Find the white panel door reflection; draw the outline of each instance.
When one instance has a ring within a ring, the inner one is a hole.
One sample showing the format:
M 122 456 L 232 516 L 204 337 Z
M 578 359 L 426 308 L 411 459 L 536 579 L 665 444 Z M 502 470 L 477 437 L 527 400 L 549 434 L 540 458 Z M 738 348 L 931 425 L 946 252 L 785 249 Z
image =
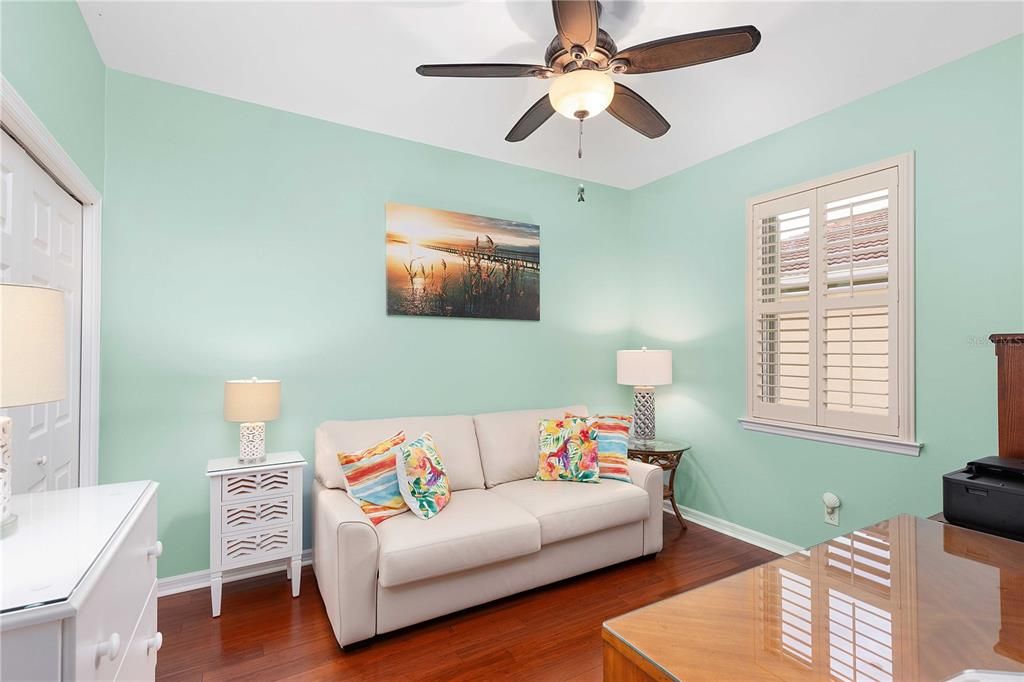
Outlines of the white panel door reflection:
M 12 485 L 14 494 L 78 486 L 79 475 L 82 255 L 82 206 L 56 183 L 5 131 L 0 152 L 0 282 L 40 285 L 60 289 L 65 295 L 68 390 L 64 400 L 47 404 L 12 408 L 0 412 L 12 418 Z

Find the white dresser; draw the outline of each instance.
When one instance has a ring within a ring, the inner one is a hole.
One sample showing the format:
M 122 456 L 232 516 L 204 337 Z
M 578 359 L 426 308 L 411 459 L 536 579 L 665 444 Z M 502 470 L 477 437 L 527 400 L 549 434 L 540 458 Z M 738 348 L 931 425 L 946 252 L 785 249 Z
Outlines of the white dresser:
M 267 453 L 265 462 L 241 464 L 237 457 L 209 460 L 207 472 L 210 481 L 211 599 L 213 617 L 220 616 L 223 571 L 284 559 L 294 598 L 299 595 L 302 543 L 303 468 L 307 463 L 299 452 Z
M 17 495 L 12 498 L 13 512 L 19 516 L 16 529 L 0 540 L 0 677 L 4 680 L 154 680 L 157 653 L 163 642 L 157 627 L 157 560 L 163 549 L 157 538 L 157 483 L 142 481 Z

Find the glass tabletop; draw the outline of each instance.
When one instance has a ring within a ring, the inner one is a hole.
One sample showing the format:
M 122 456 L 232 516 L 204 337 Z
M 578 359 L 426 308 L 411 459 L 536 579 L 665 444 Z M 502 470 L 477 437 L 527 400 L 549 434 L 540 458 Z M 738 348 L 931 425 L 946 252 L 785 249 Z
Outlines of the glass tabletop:
M 969 669 L 1024 672 L 1024 544 L 912 516 L 899 516 L 605 622 L 606 642 L 619 643 L 664 677 L 691 681 L 729 679 L 762 680 L 947 680 Z
M 630 439 L 628 445 L 629 450 L 635 452 L 660 453 L 685 451 L 690 449 L 690 445 L 687 441 L 673 440 L 663 440 L 659 439 L 646 441 Z
M 14 495 L 11 500 L 11 509 L 18 517 L 17 527 L 0 541 L 0 611 L 4 614 L 27 608 L 67 600 L 144 493 L 150 482 L 139 481 Z

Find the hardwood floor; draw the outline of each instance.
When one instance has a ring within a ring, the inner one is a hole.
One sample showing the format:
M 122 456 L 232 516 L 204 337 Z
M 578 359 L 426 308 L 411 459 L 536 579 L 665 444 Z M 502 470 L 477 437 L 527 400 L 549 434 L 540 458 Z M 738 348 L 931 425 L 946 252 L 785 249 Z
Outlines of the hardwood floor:
M 211 619 L 208 589 L 160 598 L 158 616 L 165 643 L 158 657 L 157 678 L 164 680 L 389 680 L 393 679 L 496 680 L 600 680 L 602 656 L 601 623 L 612 617 L 776 558 L 775 554 L 692 523 L 684 534 L 671 516 L 665 516 L 665 549 L 655 558 L 640 559 L 570 579 L 375 638 L 369 642 L 342 651 L 335 640 L 310 567 L 303 569 L 301 597 L 292 600 L 283 570 L 277 574 L 224 584 L 221 618 Z

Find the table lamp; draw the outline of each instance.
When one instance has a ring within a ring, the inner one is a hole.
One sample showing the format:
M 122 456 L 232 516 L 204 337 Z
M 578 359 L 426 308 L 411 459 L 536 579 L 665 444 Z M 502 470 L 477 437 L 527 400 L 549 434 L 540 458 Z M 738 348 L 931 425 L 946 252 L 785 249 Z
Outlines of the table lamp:
M 281 382 L 277 380 L 261 380 L 254 377 L 247 380 L 229 380 L 224 383 L 224 417 L 226 421 L 240 422 L 240 439 L 239 462 L 249 464 L 262 462 L 266 460 L 265 441 L 265 422 L 278 419 L 280 410 L 280 392 Z
M 617 383 L 623 385 L 632 385 L 634 389 L 634 403 L 633 438 L 639 441 L 651 441 L 655 439 L 655 386 L 672 384 L 672 353 L 667 350 L 649 350 L 645 346 L 640 350 L 617 350 Z
M 60 290 L 37 286 L 9 284 L 0 284 L 0 408 L 31 405 L 60 400 L 66 397 L 67 383 L 65 340 L 65 308 L 64 293 Z M 10 530 L 16 522 L 16 516 L 9 510 L 12 491 L 12 419 L 7 416 L 0 416 L 0 512 L 2 528 Z

